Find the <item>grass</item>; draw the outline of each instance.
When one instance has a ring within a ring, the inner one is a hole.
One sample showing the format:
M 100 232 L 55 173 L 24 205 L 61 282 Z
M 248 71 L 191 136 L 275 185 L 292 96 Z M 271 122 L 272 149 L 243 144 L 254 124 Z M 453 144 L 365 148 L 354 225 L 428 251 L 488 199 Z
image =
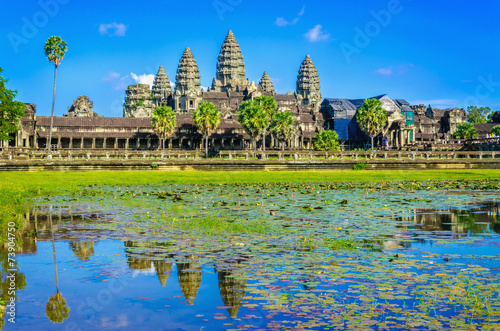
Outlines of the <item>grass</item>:
M 29 173 L 25 172 L 0 172 L 0 241 L 4 243 L 7 233 L 7 222 L 14 221 L 18 230 L 22 229 L 24 218 L 19 216 L 29 205 L 28 199 L 38 196 L 55 195 L 69 191 L 80 191 L 79 186 L 100 185 L 129 185 L 152 184 L 185 184 L 208 183 L 268 183 L 291 182 L 295 183 L 316 182 L 374 181 L 439 180 L 476 179 L 500 179 L 500 170 L 440 170 L 418 171 L 347 171 L 323 171 L 271 172 L 267 171 L 245 172 L 230 172 L 216 171 L 212 172 L 186 171 L 161 172 L 157 171 L 125 171 L 73 172 L 52 172 L 46 171 Z

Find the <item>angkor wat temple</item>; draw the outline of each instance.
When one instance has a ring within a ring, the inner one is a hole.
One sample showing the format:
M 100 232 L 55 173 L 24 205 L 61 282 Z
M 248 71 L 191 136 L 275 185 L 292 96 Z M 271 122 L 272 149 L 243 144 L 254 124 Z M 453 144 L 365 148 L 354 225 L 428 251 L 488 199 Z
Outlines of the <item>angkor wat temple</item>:
M 363 103 L 364 99 L 322 99 L 318 72 L 310 56 L 306 56 L 299 68 L 295 93 L 277 94 L 269 74 L 265 71 L 258 85 L 246 78 L 245 66 L 242 53 L 233 34 L 230 30 L 219 52 L 216 75 L 208 91 L 202 90 L 198 66 L 190 48 L 186 48 L 178 65 L 174 89 L 163 67 L 159 68 L 152 87 L 146 84 L 129 85 L 127 89 L 122 117 L 102 117 L 93 111 L 93 104 L 86 95 L 78 97 L 63 117 L 55 117 L 51 144 L 56 148 L 157 149 L 161 145 L 151 126 L 151 114 L 155 107 L 169 105 L 177 114 L 177 129 L 167 142 L 168 148 L 190 148 L 201 145 L 202 136 L 192 122 L 192 114 L 202 102 L 213 102 L 221 114 L 221 122 L 216 132 L 211 135 L 211 147 L 219 149 L 243 149 L 250 138 L 237 120 L 238 109 L 242 101 L 256 98 L 262 95 L 274 96 L 278 105 L 278 111 L 290 111 L 295 119 L 296 127 L 295 135 L 286 145 L 290 148 L 312 149 L 316 132 L 327 129 L 336 130 L 341 140 L 357 144 L 368 141 L 368 137 L 359 129 L 354 116 Z M 421 105 L 413 106 L 403 99 L 391 99 L 387 94 L 375 97 L 381 100 L 388 113 L 388 123 L 379 138 L 387 137 L 392 147 L 402 147 L 425 141 L 450 140 L 458 125 L 466 121 L 466 112 L 459 108 L 442 110 Z M 47 147 L 50 124 L 50 116 L 36 116 L 36 104 L 27 104 L 26 113 L 20 123 L 20 129 L 13 137 L 10 146 L 40 149 Z M 280 143 L 269 132 L 266 141 L 267 148 L 278 148 Z M 486 127 L 479 130 L 482 135 L 491 132 Z

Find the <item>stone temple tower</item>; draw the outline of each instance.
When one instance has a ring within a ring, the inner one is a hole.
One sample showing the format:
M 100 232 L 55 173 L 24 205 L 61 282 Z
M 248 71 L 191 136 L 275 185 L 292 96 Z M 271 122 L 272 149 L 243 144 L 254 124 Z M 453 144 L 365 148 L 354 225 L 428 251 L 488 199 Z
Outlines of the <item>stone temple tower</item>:
M 263 76 L 260 81 L 259 84 L 260 87 L 263 92 L 268 92 L 272 94 L 275 94 L 275 89 L 273 84 L 267 72 L 264 72 Z
M 176 85 L 174 95 L 174 105 L 173 109 L 177 112 L 194 112 L 202 101 L 202 95 L 199 69 L 195 59 L 189 47 L 187 47 L 179 63 L 176 78 Z
M 249 82 L 245 77 L 246 75 L 244 61 L 240 47 L 236 40 L 232 31 L 230 30 L 221 48 L 218 60 L 216 77 L 213 81 L 212 86 L 212 90 L 219 92 L 235 91 L 240 86 L 248 86 Z
M 319 76 L 316 68 L 309 55 L 307 55 L 305 59 L 302 63 L 298 74 L 296 90 L 296 96 L 299 104 L 306 105 L 311 105 L 314 111 L 319 110 L 322 102 L 322 97 L 320 91 L 320 85 Z
M 171 85 L 168 77 L 162 65 L 160 67 L 154 81 L 152 88 L 152 94 L 153 92 L 155 106 L 159 106 L 161 102 L 169 97 L 171 93 Z

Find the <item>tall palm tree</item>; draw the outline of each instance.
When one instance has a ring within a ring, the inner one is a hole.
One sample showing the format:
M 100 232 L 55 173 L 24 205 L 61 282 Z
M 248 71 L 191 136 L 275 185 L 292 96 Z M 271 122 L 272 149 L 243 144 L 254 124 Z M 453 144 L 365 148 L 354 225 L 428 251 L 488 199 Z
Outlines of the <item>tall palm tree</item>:
M 70 309 L 67 304 L 63 296 L 59 291 L 58 282 L 58 278 L 57 263 L 55 245 L 52 222 L 52 214 L 49 216 L 52 238 L 52 243 L 54 260 L 56 280 L 56 293 L 54 296 L 50 297 L 46 305 L 46 314 L 50 321 L 54 323 L 61 323 L 69 317 L 69 313 Z
M 277 109 L 277 104 L 275 98 L 271 96 L 267 96 L 263 95 L 263 96 L 258 97 L 254 100 L 256 101 L 261 105 L 264 110 L 268 115 L 269 119 L 271 120 L 273 119 Z M 265 144 L 266 146 L 265 137 L 266 133 L 267 129 L 268 128 L 270 123 L 268 121 L 268 126 L 264 129 L 263 136 L 263 151 L 265 151 Z
M 194 123 L 204 135 L 205 139 L 206 156 L 208 159 L 208 138 L 211 133 L 219 126 L 221 118 L 219 112 L 214 104 L 209 102 L 202 102 L 198 108 L 193 114 L 193 119 Z
M 152 113 L 152 125 L 153 129 L 157 132 L 159 136 L 162 141 L 162 149 L 165 150 L 165 141 L 173 132 L 176 127 L 176 115 L 170 106 L 162 106 L 156 108 Z
M 238 120 L 247 133 L 251 136 L 252 140 L 252 144 L 255 151 L 257 137 L 261 134 L 263 134 L 269 125 L 269 115 L 257 101 L 248 100 L 241 103 L 238 116 Z
M 51 144 L 53 125 L 53 121 L 55 101 L 56 89 L 57 73 L 57 69 L 64 57 L 67 50 L 68 50 L 66 42 L 62 40 L 62 38 L 58 36 L 51 36 L 46 42 L 44 49 L 45 54 L 47 57 L 47 59 L 55 65 L 54 87 L 53 90 L 53 99 L 51 117 L 51 121 L 49 134 L 48 149 L 49 153 L 51 150 Z
M 271 131 L 277 139 L 282 141 L 282 149 L 284 152 L 285 142 L 291 138 L 293 134 L 295 130 L 294 125 L 294 120 L 292 116 L 290 111 L 285 111 L 283 112 L 278 112 L 274 117 L 271 126 Z
M 372 152 L 374 147 L 374 137 L 378 135 L 383 129 L 387 122 L 387 112 L 383 107 L 383 103 L 378 99 L 367 99 L 361 107 L 356 114 L 356 120 L 361 130 L 365 132 L 371 139 L 371 146 Z

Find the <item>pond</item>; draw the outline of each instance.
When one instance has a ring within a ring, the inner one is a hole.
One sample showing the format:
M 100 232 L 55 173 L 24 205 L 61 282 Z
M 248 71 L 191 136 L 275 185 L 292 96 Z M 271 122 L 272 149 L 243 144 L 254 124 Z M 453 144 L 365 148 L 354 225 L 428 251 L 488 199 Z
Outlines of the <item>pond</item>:
M 293 184 L 180 185 L 85 187 L 78 191 L 34 201 L 35 208 L 23 216 L 27 220 L 16 262 L 17 307 L 15 324 L 5 321 L 5 330 L 38 329 L 73 330 L 130 329 L 203 330 L 338 330 L 354 328 L 383 330 L 477 328 L 494 329 L 500 326 L 500 191 L 483 189 L 467 190 L 441 187 L 431 182 L 414 187 L 389 184 L 372 187 L 367 185 Z M 2 253 L 2 287 L 5 294 L 8 267 L 5 249 Z

